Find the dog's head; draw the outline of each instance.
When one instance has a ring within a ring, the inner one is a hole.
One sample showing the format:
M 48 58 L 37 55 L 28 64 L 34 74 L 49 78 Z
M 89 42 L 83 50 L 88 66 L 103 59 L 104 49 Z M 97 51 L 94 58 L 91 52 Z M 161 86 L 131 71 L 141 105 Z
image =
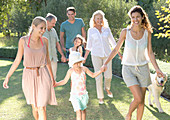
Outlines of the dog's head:
M 164 73 L 164 77 L 159 77 L 156 73 L 156 78 L 155 79 L 158 87 L 163 87 L 164 86 L 166 82 L 168 77 L 167 73 Z

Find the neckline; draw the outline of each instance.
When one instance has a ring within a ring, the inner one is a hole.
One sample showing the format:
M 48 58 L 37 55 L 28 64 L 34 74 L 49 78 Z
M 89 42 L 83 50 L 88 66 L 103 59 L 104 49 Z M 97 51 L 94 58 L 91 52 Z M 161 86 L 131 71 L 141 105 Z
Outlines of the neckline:
M 95 27 L 94 27 L 101 35 L 103 32 L 103 27 L 101 27 L 101 32 Z
M 80 74 L 78 73 L 77 73 L 73 68 L 73 70 L 76 74 L 80 75 L 85 71 L 82 69 Z
M 42 40 L 41 36 L 40 39 L 42 46 L 41 48 L 35 49 L 31 48 L 29 45 L 31 39 L 31 35 L 30 34 L 28 41 L 27 47 L 33 50 L 38 50 L 42 49 L 44 45 L 42 41 Z
M 76 20 L 76 18 L 74 22 L 74 23 L 69 22 L 69 20 L 67 20 L 68 23 L 72 25 L 75 24 Z
M 131 34 L 131 30 L 129 30 L 130 35 L 133 40 L 135 41 L 139 41 L 143 39 L 145 34 L 146 29 L 145 28 L 142 38 L 138 39 L 138 40 L 133 38 L 133 36 Z
M 32 50 L 39 50 L 43 48 L 44 47 L 44 43 L 41 48 L 35 49 L 34 49 L 30 47 L 28 47 L 29 46 L 25 43 L 27 47 Z

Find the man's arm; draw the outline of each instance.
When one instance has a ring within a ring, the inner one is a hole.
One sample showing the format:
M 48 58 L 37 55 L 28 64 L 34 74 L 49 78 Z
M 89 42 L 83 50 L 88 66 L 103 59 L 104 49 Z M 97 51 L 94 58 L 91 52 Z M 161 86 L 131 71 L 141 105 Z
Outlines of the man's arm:
M 60 45 L 59 42 L 56 42 L 56 47 L 58 51 L 61 55 L 61 60 L 62 62 L 66 62 L 66 59 L 64 55 Z
M 85 40 L 87 43 L 86 38 L 86 32 L 84 27 L 82 27 L 81 32 L 82 32 L 82 36 Z M 86 43 L 84 43 L 84 47 L 86 48 Z
M 61 46 L 64 51 L 66 51 L 66 48 L 64 46 L 64 32 L 60 32 L 60 38 Z

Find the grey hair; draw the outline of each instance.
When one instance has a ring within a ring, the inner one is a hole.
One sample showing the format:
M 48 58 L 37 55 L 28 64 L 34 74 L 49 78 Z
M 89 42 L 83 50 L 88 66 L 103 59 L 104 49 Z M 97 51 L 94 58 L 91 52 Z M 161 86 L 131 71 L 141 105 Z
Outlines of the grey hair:
M 46 18 L 47 21 L 51 22 L 52 19 L 55 19 L 57 22 L 57 17 L 54 15 L 50 13 L 48 13 L 45 18 Z

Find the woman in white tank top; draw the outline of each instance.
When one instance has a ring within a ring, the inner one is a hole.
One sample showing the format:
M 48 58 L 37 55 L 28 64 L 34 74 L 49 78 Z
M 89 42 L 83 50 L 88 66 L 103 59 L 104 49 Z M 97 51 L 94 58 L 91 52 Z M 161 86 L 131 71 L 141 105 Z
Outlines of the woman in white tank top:
M 125 40 L 125 45 L 122 63 L 123 66 L 122 71 L 122 75 L 124 80 L 126 84 L 129 88 L 132 93 L 135 99 L 131 102 L 128 113 L 126 116 L 126 120 L 131 120 L 132 113 L 136 108 L 137 110 L 137 120 L 141 120 L 143 115 L 146 89 L 151 83 L 149 70 L 148 66 L 149 58 L 153 65 L 158 75 L 163 77 L 163 73 L 162 72 L 159 68 L 155 59 L 154 52 L 153 54 L 151 43 L 151 35 L 152 31 L 150 22 L 144 10 L 139 6 L 135 6 L 128 12 L 129 16 L 131 19 L 131 26 L 127 29 L 123 29 L 121 32 L 119 40 L 115 48 L 111 53 L 106 61 L 102 67 L 102 69 L 106 70 L 108 62 L 113 59 L 118 52 L 122 45 Z

